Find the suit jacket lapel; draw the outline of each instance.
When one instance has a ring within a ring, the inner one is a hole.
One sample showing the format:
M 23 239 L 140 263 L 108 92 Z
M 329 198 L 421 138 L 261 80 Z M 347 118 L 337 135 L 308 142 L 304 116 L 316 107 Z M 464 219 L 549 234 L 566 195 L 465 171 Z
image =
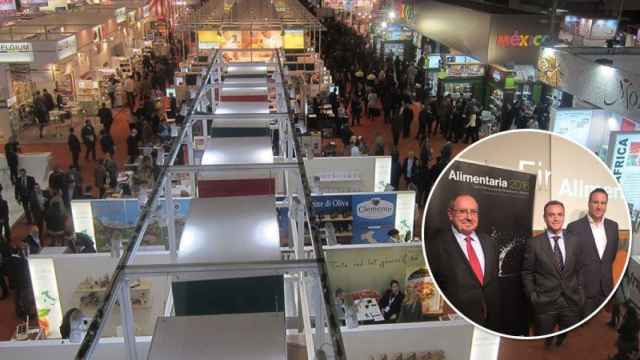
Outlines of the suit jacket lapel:
M 553 267 L 556 271 L 556 275 L 560 276 L 561 272 L 560 269 L 556 263 L 555 259 L 555 255 L 551 244 L 551 240 L 548 235 L 547 231 L 545 230 L 544 236 L 544 240 L 545 244 L 542 245 L 545 250 L 546 251 L 548 256 L 546 257 L 548 261 L 550 261 Z M 566 254 L 566 249 L 567 251 L 566 244 L 566 240 L 565 243 L 565 256 Z
M 585 216 L 582 221 L 583 231 L 588 235 L 586 240 L 590 242 L 590 246 L 589 247 L 593 252 L 595 255 L 596 259 L 601 260 L 599 254 L 594 235 L 589 221 L 588 216 Z
M 464 264 L 470 276 L 480 285 L 480 283 L 475 274 L 467 258 L 462 250 L 459 245 L 457 239 L 451 230 L 449 231 L 452 241 L 448 241 L 448 249 L 452 256 L 458 256 Z M 486 266 L 486 258 L 485 260 L 485 268 Z
M 614 232 L 613 226 L 605 219 L 604 218 L 604 222 L 606 237 L 607 241 L 605 251 L 603 255 L 603 259 L 604 259 L 606 255 L 611 257 L 611 259 L 615 258 L 618 249 L 614 247 L 615 245 L 612 239 L 616 238 L 618 236 Z
M 575 261 L 577 261 L 577 248 L 578 244 L 574 242 L 574 237 L 568 236 L 566 232 L 563 232 L 565 251 L 564 272 L 568 271 L 572 268 Z
M 487 265 L 492 264 L 496 261 L 493 258 L 493 253 L 490 252 L 488 248 L 489 246 L 488 241 L 491 241 L 487 238 L 479 235 L 478 236 L 484 255 L 485 263 L 485 267 L 483 277 L 483 282 L 485 284 L 494 278 L 497 274 L 497 270 L 492 266 Z

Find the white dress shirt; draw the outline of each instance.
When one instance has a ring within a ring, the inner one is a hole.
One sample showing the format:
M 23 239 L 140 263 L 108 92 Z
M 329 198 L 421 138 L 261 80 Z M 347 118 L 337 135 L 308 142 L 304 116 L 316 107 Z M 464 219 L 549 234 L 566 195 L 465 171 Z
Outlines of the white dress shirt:
M 485 259 L 482 247 L 479 240 L 478 235 L 474 232 L 469 235 L 473 240 L 471 244 L 475 252 L 481 267 L 483 275 L 485 272 Z M 456 228 L 452 226 L 452 230 L 455 237 L 458 243 L 468 261 L 469 261 L 469 256 L 467 252 L 467 248 L 466 239 L 467 235 L 460 233 Z
M 559 238 L 558 243 L 562 256 L 563 260 L 563 264 L 566 263 L 566 253 L 565 246 L 564 237 L 562 232 L 559 234 L 552 233 L 551 231 L 547 231 L 547 234 L 552 251 L 553 252 L 555 246 L 555 242 L 553 238 L 554 236 L 558 236 Z
M 598 254 L 600 259 L 602 259 L 607 243 L 607 238 L 605 230 L 604 222 L 604 218 L 599 222 L 595 222 L 591 216 L 587 216 L 593 236 L 595 240 L 595 244 L 597 248 Z

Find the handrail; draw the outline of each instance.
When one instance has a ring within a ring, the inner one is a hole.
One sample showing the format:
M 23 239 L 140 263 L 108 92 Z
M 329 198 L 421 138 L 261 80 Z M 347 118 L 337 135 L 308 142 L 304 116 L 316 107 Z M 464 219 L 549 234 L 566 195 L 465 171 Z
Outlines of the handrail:
M 123 274 L 126 267 L 132 263 L 134 256 L 138 249 L 150 221 L 152 211 L 155 207 L 167 177 L 168 167 L 172 165 L 176 159 L 185 137 L 190 131 L 193 122 L 192 117 L 199 102 L 203 94 L 204 86 L 202 86 L 197 93 L 195 100 L 186 117 L 186 121 L 177 139 L 175 139 L 169 157 L 166 158 L 158 176 L 156 183 L 152 191 L 146 204 L 142 210 L 139 218 L 136 224 L 135 231 L 116 268 L 106 291 L 104 299 L 99 307 L 79 348 L 76 354 L 76 360 L 82 360 L 89 359 L 92 355 L 99 340 L 106 323 L 107 317 L 116 301 L 119 288 L 123 279 Z M 207 70 L 207 74 L 202 83 L 206 84 L 211 76 L 211 73 L 217 58 L 217 50 Z
M 303 157 L 301 142 L 294 128 L 289 94 L 286 88 L 280 52 L 276 50 L 277 62 L 282 84 L 282 88 L 284 93 L 286 106 L 289 113 L 289 128 L 294 144 L 295 152 L 302 184 L 304 200 L 307 208 L 307 219 L 311 232 L 311 238 L 312 246 L 316 255 L 315 261 L 318 263 L 322 293 L 327 309 L 329 335 L 331 339 L 334 350 L 335 359 L 340 360 L 346 360 L 346 355 L 337 315 L 335 310 L 336 306 L 335 299 L 331 291 L 328 269 L 320 239 L 319 228 L 315 215 L 315 211 L 311 204 L 311 189 L 308 180 Z

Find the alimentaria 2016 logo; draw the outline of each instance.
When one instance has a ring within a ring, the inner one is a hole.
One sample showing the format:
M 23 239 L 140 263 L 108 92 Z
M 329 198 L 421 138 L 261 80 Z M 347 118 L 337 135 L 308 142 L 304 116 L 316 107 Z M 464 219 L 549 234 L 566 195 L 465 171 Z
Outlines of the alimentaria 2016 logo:
M 503 188 L 508 188 L 509 182 L 501 177 L 495 178 L 487 175 L 483 176 L 476 175 L 466 174 L 462 171 L 458 170 L 451 170 L 447 179 L 455 181 L 470 183 L 478 185 L 482 185 Z

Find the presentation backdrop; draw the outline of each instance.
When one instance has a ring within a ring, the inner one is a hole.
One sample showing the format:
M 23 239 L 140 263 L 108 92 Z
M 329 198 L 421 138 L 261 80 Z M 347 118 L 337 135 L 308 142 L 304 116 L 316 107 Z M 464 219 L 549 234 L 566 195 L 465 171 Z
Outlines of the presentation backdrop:
M 543 230 L 545 226 L 543 218 L 544 204 L 552 199 L 562 201 L 566 209 L 565 225 L 586 215 L 590 190 L 600 186 L 609 192 L 609 202 L 606 216 L 619 224 L 620 230 L 630 230 L 629 216 L 622 189 L 606 165 L 590 151 L 566 138 L 548 132 L 538 131 L 513 131 L 506 135 L 500 134 L 475 144 L 461 153 L 459 159 L 525 172 L 536 176 L 535 197 L 533 216 L 533 230 Z M 509 149 L 509 151 L 496 151 L 496 149 Z
M 479 207 L 479 220 L 477 232 L 488 235 L 490 240 L 496 243 L 499 250 L 499 270 L 501 294 L 503 294 L 503 323 L 506 327 L 501 331 L 515 335 L 528 335 L 527 322 L 526 303 L 522 287 L 520 273 L 526 241 L 532 236 L 532 224 L 536 179 L 532 174 L 458 160 L 453 162 L 446 170 L 436 185 L 429 201 L 425 223 L 425 240 L 427 244 L 438 236 L 439 232 L 451 232 L 451 227 L 447 212 L 450 201 L 460 194 L 468 194 L 475 198 Z

